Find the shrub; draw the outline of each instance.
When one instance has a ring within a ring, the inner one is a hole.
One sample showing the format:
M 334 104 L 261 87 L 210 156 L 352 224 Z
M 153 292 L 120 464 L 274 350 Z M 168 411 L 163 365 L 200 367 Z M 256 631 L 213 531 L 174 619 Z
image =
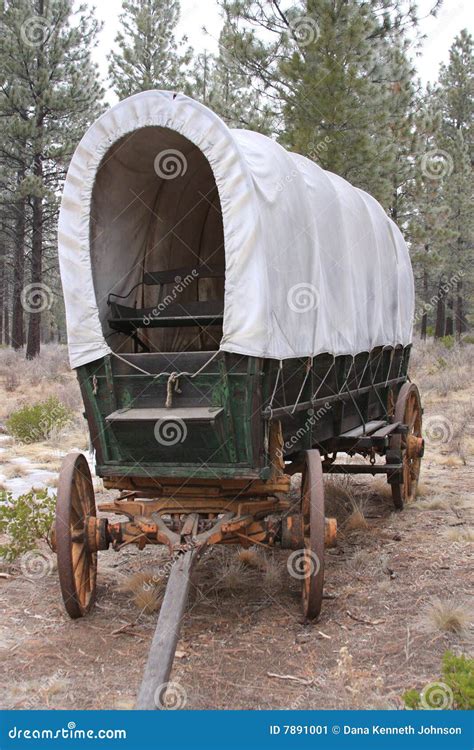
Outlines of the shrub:
M 53 431 L 57 432 L 67 426 L 73 420 L 73 412 L 55 397 L 51 397 L 46 400 L 29 406 L 25 406 L 14 412 L 6 422 L 7 430 L 12 436 L 25 443 L 37 442 L 48 439 Z
M 415 689 L 408 690 L 402 695 L 406 708 L 415 710 L 437 708 L 449 708 L 461 710 L 474 710 L 474 659 L 462 655 L 458 656 L 448 651 L 443 655 L 441 680 L 427 685 L 421 694 Z
M 50 545 L 49 538 L 55 514 L 56 500 L 55 496 L 50 496 L 47 490 L 32 491 L 13 500 L 12 494 L 8 492 L 0 492 L 0 534 L 6 535 L 7 539 L 0 547 L 0 557 L 7 561 L 12 561 L 21 555 L 35 549 L 39 540 L 44 540 Z
M 445 681 L 451 688 L 453 692 L 455 707 L 462 710 L 470 710 L 474 709 L 474 659 L 463 656 L 457 656 L 448 650 L 444 655 L 443 660 L 443 676 Z
M 456 342 L 454 336 L 450 335 L 446 335 L 446 336 L 440 338 L 440 342 L 446 349 L 450 350 L 454 347 Z

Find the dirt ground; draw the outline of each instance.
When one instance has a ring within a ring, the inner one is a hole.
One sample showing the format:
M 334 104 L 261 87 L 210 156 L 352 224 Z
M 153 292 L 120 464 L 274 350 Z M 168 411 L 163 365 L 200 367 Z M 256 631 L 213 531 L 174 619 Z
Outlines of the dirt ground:
M 439 680 L 441 658 L 446 649 L 468 654 L 473 644 L 469 606 L 473 569 L 472 496 L 474 466 L 472 456 L 474 422 L 470 378 L 458 380 L 466 362 L 438 366 L 439 357 L 422 353 L 414 357 L 414 367 L 424 400 L 428 437 L 418 498 L 401 513 L 394 512 L 386 485 L 379 479 L 328 482 L 328 503 L 344 494 L 359 512 L 359 523 L 352 523 L 353 515 L 342 518 L 337 548 L 327 551 L 324 607 L 318 623 L 305 624 L 301 615 L 299 582 L 288 576 L 285 551 L 259 551 L 249 562 L 239 558 L 239 549 L 211 550 L 196 571 L 192 601 L 186 615 L 171 678 L 178 686 L 182 706 L 187 709 L 266 709 L 401 708 L 403 691 Z M 0 568 L 0 704 L 1 708 L 100 709 L 133 708 L 158 613 L 146 614 L 134 600 L 132 576 L 142 570 L 152 574 L 159 560 L 160 550 L 127 548 L 120 552 L 100 552 L 97 604 L 85 619 L 71 622 L 62 608 L 54 557 L 45 551 L 45 575 L 30 574 L 20 563 Z M 453 614 L 460 627 L 453 631 L 440 626 L 439 611 Z

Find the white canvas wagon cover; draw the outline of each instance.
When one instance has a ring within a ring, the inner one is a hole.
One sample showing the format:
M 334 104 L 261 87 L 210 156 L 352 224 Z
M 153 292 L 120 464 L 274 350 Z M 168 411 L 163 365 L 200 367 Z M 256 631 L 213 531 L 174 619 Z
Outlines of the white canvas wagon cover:
M 290 153 L 274 141 L 258 133 L 230 128 L 212 111 L 186 96 L 164 91 L 149 91 L 128 98 L 107 111 L 91 126 L 74 152 L 65 183 L 59 222 L 59 261 L 65 301 L 71 366 L 75 368 L 109 354 L 107 292 L 124 294 L 140 279 L 144 269 L 153 270 L 160 252 L 161 269 L 182 267 L 183 252 L 196 257 L 196 248 L 203 244 L 217 250 L 217 221 L 222 229 L 225 261 L 224 321 L 220 350 L 259 357 L 283 359 L 321 354 L 354 354 L 382 345 L 407 345 L 411 340 L 415 293 L 408 250 L 399 230 L 371 196 L 298 154 Z M 216 197 L 207 192 L 213 181 Z

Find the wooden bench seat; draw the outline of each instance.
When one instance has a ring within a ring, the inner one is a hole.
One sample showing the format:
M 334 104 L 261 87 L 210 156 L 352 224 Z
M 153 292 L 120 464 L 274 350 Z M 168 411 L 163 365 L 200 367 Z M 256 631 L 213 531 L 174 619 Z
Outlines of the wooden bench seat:
M 224 300 L 188 301 L 166 303 L 166 295 L 163 300 L 158 293 L 156 306 L 141 308 L 120 303 L 116 300 L 126 300 L 137 287 L 144 285 L 161 287 L 165 284 L 171 284 L 187 286 L 196 280 L 204 278 L 224 278 L 224 267 L 220 265 L 216 266 L 202 264 L 198 266 L 182 267 L 165 271 L 145 272 L 141 281 L 134 285 L 126 295 L 109 294 L 108 303 L 110 310 L 109 324 L 112 329 L 129 334 L 143 328 L 222 325 L 223 320 Z
M 223 301 L 209 301 L 201 302 L 191 301 L 184 304 L 178 303 L 163 305 L 161 311 L 158 307 L 152 308 L 136 308 L 120 305 L 114 302 L 110 303 L 111 311 L 111 317 L 108 324 L 115 330 L 129 332 L 143 328 L 190 326 L 205 326 L 223 324 Z

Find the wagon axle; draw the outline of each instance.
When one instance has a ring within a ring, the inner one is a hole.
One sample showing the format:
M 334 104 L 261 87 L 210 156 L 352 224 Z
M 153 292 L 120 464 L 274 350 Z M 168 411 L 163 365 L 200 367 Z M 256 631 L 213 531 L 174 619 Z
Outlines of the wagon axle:
M 279 544 L 280 548 L 296 550 L 304 547 L 304 524 L 302 515 L 298 513 L 287 513 L 281 517 L 269 516 L 257 522 L 250 516 L 240 518 L 229 513 L 223 519 L 211 520 L 194 513 L 186 516 L 178 533 L 161 519 L 154 520 L 136 517 L 132 520 L 123 522 L 110 522 L 109 519 L 93 515 L 85 516 L 82 529 L 75 529 L 71 535 L 72 544 L 85 544 L 90 555 L 111 547 L 119 551 L 124 545 L 135 544 L 141 549 L 148 545 L 166 545 L 172 555 L 178 553 L 191 546 L 197 546 L 210 543 L 239 544 L 245 548 L 255 544 L 262 544 L 269 547 Z M 337 522 L 335 518 L 324 518 L 324 547 L 335 547 L 337 540 Z M 53 549 L 57 550 L 55 529 L 53 535 Z

